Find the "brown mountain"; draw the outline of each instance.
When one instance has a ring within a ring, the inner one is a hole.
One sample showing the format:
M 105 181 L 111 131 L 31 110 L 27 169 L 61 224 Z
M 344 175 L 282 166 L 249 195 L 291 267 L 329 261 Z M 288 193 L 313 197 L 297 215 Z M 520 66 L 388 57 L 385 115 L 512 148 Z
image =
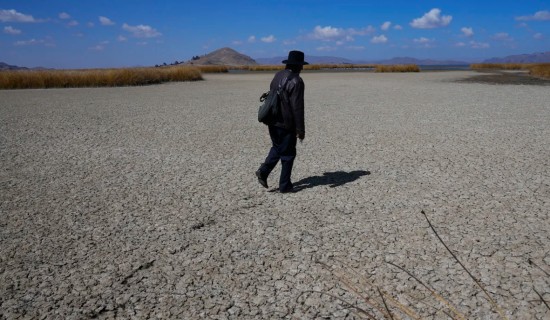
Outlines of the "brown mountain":
M 486 63 L 546 63 L 550 62 L 550 51 L 546 51 L 548 52 L 544 52 L 529 54 L 524 54 L 507 56 L 502 58 L 494 58 L 483 61 Z
M 0 62 L 0 70 L 25 70 L 29 69 L 25 67 L 21 67 L 7 64 L 8 63 Z
M 230 48 L 222 48 L 202 56 L 195 57 L 191 60 L 187 62 L 188 64 L 203 65 L 223 65 L 232 66 L 253 65 L 257 65 L 256 61 L 250 57 L 240 53 Z

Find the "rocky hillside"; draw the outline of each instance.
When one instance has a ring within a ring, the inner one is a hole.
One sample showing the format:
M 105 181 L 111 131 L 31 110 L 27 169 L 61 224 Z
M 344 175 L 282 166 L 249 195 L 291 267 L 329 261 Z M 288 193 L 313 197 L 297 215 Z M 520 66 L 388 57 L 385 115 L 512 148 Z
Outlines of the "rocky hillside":
M 484 63 L 550 63 L 550 51 L 545 52 L 529 54 L 513 55 L 500 58 L 492 58 L 484 61 Z
M 187 62 L 188 64 L 201 65 L 221 65 L 234 66 L 253 65 L 257 65 L 256 61 L 250 57 L 240 53 L 230 48 L 221 48 L 205 55 L 195 57 L 191 60 Z
M 25 70 L 29 68 L 14 66 L 15 65 L 10 65 L 6 63 L 2 62 L 0 62 L 0 71 L 5 70 Z
M 328 56 L 314 56 L 306 55 L 304 60 L 311 64 L 351 64 L 355 62 L 347 58 Z M 257 58 L 256 60 L 259 64 L 266 65 L 281 65 L 283 60 L 287 59 L 287 56 L 275 56 L 277 57 L 265 58 Z
M 386 60 L 352 60 L 340 57 L 320 56 L 311 56 L 307 55 L 305 60 L 312 64 L 389 64 L 406 64 L 429 65 L 466 65 L 469 63 L 464 61 L 444 60 L 419 59 L 408 57 L 397 57 Z M 261 64 L 274 64 L 272 65 L 281 64 L 282 59 L 283 61 L 286 57 L 265 58 L 258 58 L 257 62 Z

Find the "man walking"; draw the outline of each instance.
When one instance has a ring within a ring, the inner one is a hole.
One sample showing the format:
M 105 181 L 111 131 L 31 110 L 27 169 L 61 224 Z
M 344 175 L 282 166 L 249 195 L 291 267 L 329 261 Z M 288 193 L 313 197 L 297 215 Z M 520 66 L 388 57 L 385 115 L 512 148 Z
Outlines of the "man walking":
M 290 51 L 287 60 L 282 61 L 286 66 L 285 70 L 279 71 L 274 77 L 270 85 L 270 89 L 277 89 L 280 84 L 282 88 L 280 98 L 281 104 L 279 113 L 268 125 L 269 132 L 272 142 L 272 146 L 267 157 L 256 173 L 259 182 L 263 187 L 268 188 L 267 179 L 269 175 L 280 159 L 281 162 L 281 173 L 279 181 L 279 191 L 282 193 L 291 192 L 293 188 L 291 180 L 292 167 L 296 156 L 296 145 L 297 139 L 303 140 L 305 136 L 304 111 L 304 93 L 305 85 L 300 75 L 303 65 L 309 64 L 304 61 L 304 53 L 300 51 Z

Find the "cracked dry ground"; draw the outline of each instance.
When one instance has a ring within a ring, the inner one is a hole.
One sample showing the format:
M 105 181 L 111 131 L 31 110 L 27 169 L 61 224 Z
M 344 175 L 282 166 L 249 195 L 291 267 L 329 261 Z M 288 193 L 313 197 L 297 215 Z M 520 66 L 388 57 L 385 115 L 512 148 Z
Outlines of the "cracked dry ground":
M 285 194 L 270 192 L 277 184 L 279 167 L 269 179 L 270 190 L 262 189 L 253 174 L 269 150 L 268 130 L 255 120 L 259 94 L 267 89 L 271 73 L 208 75 L 206 81 L 142 87 L 0 91 L 0 319 L 170 318 L 181 319 L 362 318 L 357 307 L 384 318 L 378 287 L 393 314 L 407 318 L 391 297 L 425 319 L 445 319 L 456 314 L 404 271 L 388 263 L 402 267 L 437 292 L 467 318 L 500 319 L 498 311 L 438 240 L 420 211 L 424 210 L 442 239 L 484 287 L 506 317 L 513 319 L 549 319 L 550 312 L 542 300 L 550 301 L 550 165 L 550 91 L 547 87 L 456 83 L 456 79 L 475 74 L 470 72 L 436 72 L 415 74 L 305 73 L 307 139 L 299 145 L 293 178 L 300 192 Z M 367 300 L 381 309 L 370 308 Z

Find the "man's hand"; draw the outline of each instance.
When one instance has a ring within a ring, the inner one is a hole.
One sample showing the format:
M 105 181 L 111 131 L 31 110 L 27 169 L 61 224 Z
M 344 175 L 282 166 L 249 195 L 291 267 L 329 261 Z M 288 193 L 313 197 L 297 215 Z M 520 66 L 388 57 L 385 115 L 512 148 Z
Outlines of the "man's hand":
M 305 133 L 301 132 L 303 133 L 297 133 L 297 138 L 300 138 L 298 139 L 303 140 L 305 137 Z

